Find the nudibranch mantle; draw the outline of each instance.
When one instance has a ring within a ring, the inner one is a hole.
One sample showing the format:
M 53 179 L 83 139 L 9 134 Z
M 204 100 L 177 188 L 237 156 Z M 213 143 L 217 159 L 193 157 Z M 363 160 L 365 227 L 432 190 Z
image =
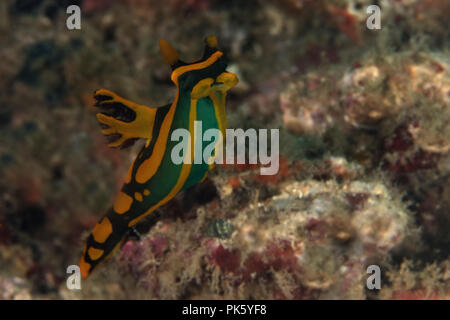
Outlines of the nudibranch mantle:
M 204 54 L 201 60 L 189 64 L 180 60 L 176 51 L 166 40 L 160 40 L 160 48 L 163 58 L 172 68 L 171 79 L 178 89 L 173 104 L 160 107 L 150 107 L 129 101 L 108 90 L 100 89 L 95 92 L 96 106 L 101 110 L 96 116 L 103 128 L 102 133 L 111 139 L 116 139 L 108 145 L 114 147 L 126 147 L 130 141 L 142 138 L 147 142 L 129 168 L 124 184 L 113 205 L 99 221 L 87 238 L 79 265 L 83 279 L 87 278 L 97 266 L 111 256 L 124 240 L 128 231 L 137 223 L 156 209 L 169 201 L 178 193 L 204 180 L 213 165 L 205 162 L 193 163 L 195 145 L 201 143 L 202 151 L 206 144 L 194 134 L 194 122 L 200 120 L 203 130 L 218 129 L 224 134 L 227 126 L 226 111 L 225 107 L 227 91 L 238 83 L 237 76 L 226 71 L 226 65 L 222 57 L 223 53 L 217 49 L 217 37 L 210 36 L 205 39 Z M 188 130 L 191 136 L 188 146 L 192 150 L 185 155 L 192 159 L 176 165 L 171 158 L 172 149 L 180 142 L 170 140 L 172 131 L 180 128 Z

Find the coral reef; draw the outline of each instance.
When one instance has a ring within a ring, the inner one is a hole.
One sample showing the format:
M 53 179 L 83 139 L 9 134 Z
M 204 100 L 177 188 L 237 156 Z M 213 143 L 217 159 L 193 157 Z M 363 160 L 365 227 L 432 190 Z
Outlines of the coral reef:
M 230 192 L 226 191 L 228 184 L 222 177 L 217 177 L 216 185 L 221 191 L 219 197 L 206 205 L 194 209 L 196 217 L 188 223 L 179 223 L 171 219 L 162 218 L 148 234 L 146 238 L 138 242 L 130 241 L 126 243 L 118 260 L 121 273 L 132 274 L 137 282 L 143 283 L 148 297 L 165 299 L 218 297 L 249 299 L 290 299 L 335 298 L 356 299 L 365 297 L 365 267 L 401 245 L 405 241 L 418 241 L 412 222 L 412 216 L 396 191 L 376 181 L 362 181 L 356 172 L 352 171 L 353 177 L 348 176 L 339 184 L 334 177 L 323 181 L 307 178 L 296 180 L 288 179 L 280 185 L 277 194 L 263 200 L 257 192 L 252 192 L 251 176 L 244 176 L 241 187 Z M 218 216 L 235 226 L 230 238 L 219 238 L 208 233 L 209 226 L 216 221 Z M 250 193 L 249 197 L 241 203 L 235 203 L 236 193 Z M 328 166 L 330 172 L 334 166 Z

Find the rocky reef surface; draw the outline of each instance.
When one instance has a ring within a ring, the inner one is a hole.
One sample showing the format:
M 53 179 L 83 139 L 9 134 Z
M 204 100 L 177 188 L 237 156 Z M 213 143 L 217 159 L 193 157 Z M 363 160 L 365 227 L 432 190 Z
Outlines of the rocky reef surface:
M 144 0 L 0 1 L 0 246 L 0 299 L 84 299 L 88 298 L 189 299 L 450 299 L 450 119 L 450 2 L 445 0 L 374 1 L 381 7 L 381 30 L 368 30 L 366 9 L 373 1 L 360 0 L 304 1 L 295 0 L 269 1 Z M 170 81 L 170 69 L 163 63 L 158 51 L 158 38 L 168 38 L 189 61 L 199 55 L 204 35 L 215 34 L 230 63 L 229 70 L 238 74 L 241 83 L 229 93 L 228 110 L 230 128 L 280 128 L 280 170 L 275 176 L 261 176 L 257 165 L 218 165 L 207 180 L 178 196 L 136 227 L 116 255 L 81 285 L 83 290 L 68 290 L 66 267 L 78 262 L 84 238 L 111 203 L 140 144 L 127 151 L 109 149 L 101 135 L 92 111 L 92 92 L 103 86 L 135 101 L 160 106 L 173 100 L 174 88 Z M 67 5 L 76 3 L 82 7 L 82 29 L 69 31 L 65 25 Z M 382 271 L 381 290 L 369 290 L 366 285 L 369 265 L 378 265 Z

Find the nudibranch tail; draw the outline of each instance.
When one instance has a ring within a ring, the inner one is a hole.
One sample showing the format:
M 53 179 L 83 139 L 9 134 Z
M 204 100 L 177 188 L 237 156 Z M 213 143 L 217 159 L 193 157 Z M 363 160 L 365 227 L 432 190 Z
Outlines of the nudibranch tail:
M 88 277 L 94 268 L 107 259 L 121 244 L 128 230 L 126 226 L 117 219 L 114 218 L 113 210 L 110 210 L 96 225 L 87 239 L 85 244 L 83 253 L 79 265 L 82 277 L 84 280 Z
M 227 126 L 227 122 L 225 106 L 227 91 L 238 83 L 237 76 L 226 71 L 226 64 L 222 58 L 223 53 L 218 50 L 217 38 L 211 35 L 205 39 L 205 47 L 202 59 L 191 63 L 181 61 L 177 52 L 166 40 L 160 40 L 160 48 L 162 57 L 172 68 L 171 78 L 177 88 L 175 99 L 172 104 L 156 108 L 138 104 L 123 98 L 111 91 L 103 89 L 96 91 L 94 95 L 98 109 L 97 119 L 102 127 L 102 134 L 109 138 L 111 147 L 126 147 L 130 142 L 141 138 L 146 140 L 146 144 L 130 166 L 122 188 L 118 194 L 112 207 L 99 221 L 88 237 L 79 264 L 83 279 L 87 278 L 100 264 L 108 259 L 123 242 L 131 228 L 142 219 L 170 200 L 178 193 L 204 180 L 213 165 L 203 158 L 199 163 L 193 163 L 193 158 L 196 151 L 195 147 L 198 143 L 203 151 L 210 146 L 195 134 L 195 123 L 201 123 L 204 131 L 211 129 L 216 129 L 224 133 Z M 190 136 L 183 144 L 191 152 L 186 152 L 181 162 L 173 161 L 172 152 L 179 149 L 180 142 L 171 140 L 172 134 L 178 129 L 183 129 L 189 132 Z

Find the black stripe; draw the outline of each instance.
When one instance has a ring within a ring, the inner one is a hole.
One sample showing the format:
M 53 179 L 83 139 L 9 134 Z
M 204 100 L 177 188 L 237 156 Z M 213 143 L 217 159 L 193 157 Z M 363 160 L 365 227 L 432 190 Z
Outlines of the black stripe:
M 165 118 L 172 104 L 169 104 L 158 108 L 157 109 L 153 126 L 152 139 L 148 147 L 144 146 L 138 155 L 135 161 L 134 166 L 132 170 L 132 179 L 130 183 L 124 186 L 123 191 L 128 194 L 132 193 L 133 196 L 136 189 L 135 187 L 136 183 L 134 178 L 137 170 L 144 161 L 152 156 L 154 147 L 160 132 L 160 129 Z

